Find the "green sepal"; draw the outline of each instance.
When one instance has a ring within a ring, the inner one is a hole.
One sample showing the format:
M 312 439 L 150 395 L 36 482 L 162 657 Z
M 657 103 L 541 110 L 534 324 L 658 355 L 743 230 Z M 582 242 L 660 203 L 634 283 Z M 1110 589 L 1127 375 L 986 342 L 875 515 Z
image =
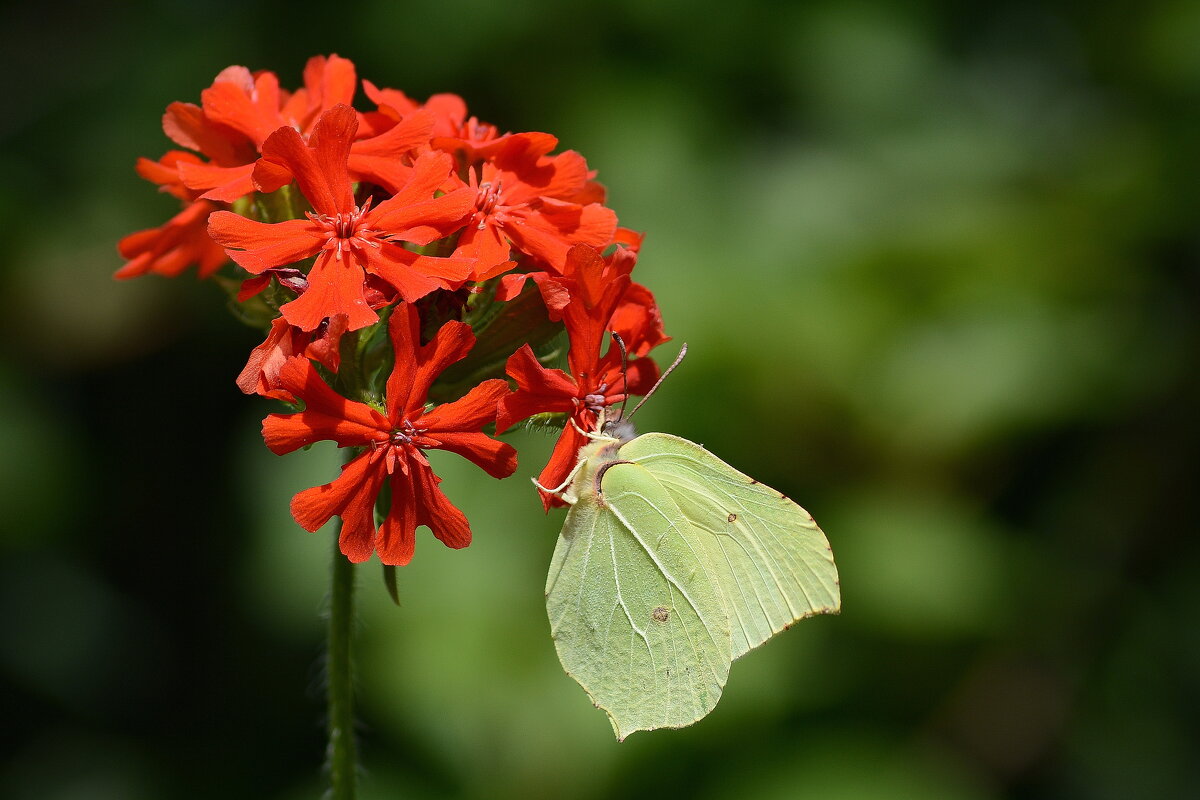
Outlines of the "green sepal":
M 560 431 L 568 424 L 569 414 L 558 412 L 546 412 L 531 416 L 524 422 L 524 427 L 531 430 Z
M 227 307 L 232 315 L 245 325 L 262 330 L 269 329 L 273 320 L 279 315 L 277 306 L 273 307 L 267 296 L 269 289 L 242 302 L 237 300 L 237 295 L 240 290 L 244 278 L 229 276 L 218 273 L 211 278 L 227 296 Z M 279 289 L 273 280 L 271 288 Z
M 311 210 L 310 206 L 293 184 L 288 184 L 271 193 L 258 192 L 244 196 L 233 203 L 232 208 L 234 212 L 251 219 L 267 223 L 272 223 L 301 218 L 306 210 Z
M 386 383 L 394 362 L 394 357 L 388 329 L 392 307 L 381 309 L 378 322 L 368 327 L 344 335 L 341 342 L 341 365 L 338 379 L 342 381 L 342 388 L 351 393 L 343 395 L 382 409 L 385 405 Z

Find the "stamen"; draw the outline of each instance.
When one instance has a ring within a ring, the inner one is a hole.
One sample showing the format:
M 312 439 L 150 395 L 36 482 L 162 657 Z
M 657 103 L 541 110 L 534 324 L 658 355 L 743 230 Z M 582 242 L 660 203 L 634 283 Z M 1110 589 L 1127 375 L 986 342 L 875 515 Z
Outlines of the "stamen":
M 417 429 L 409 420 L 404 419 L 397 428 L 392 430 L 389 441 L 392 446 L 397 447 L 414 444 L 413 438 L 425 433 L 428 429 Z
M 371 207 L 372 198 L 368 198 L 361 207 L 355 207 L 351 212 L 338 212 L 333 216 L 316 214 L 312 212 L 306 212 L 306 218 L 323 228 L 327 238 L 325 249 L 335 249 L 335 260 L 342 261 L 343 252 L 364 247 L 381 248 L 381 243 L 377 240 L 378 232 L 360 225 Z
M 609 387 L 607 383 L 602 383 L 597 389 L 595 393 L 591 393 L 585 396 L 583 401 L 586 408 L 594 412 L 598 412 L 604 409 L 609 403 L 606 393 Z

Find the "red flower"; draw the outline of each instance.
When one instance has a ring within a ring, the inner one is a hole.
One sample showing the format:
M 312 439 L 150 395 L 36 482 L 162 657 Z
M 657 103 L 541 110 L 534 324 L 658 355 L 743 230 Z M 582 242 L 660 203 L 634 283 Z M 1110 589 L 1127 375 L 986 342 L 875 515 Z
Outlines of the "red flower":
M 628 395 L 646 393 L 659 375 L 655 363 L 647 358 L 632 358 L 625 366 L 618 348 L 613 346 L 601 357 L 603 341 L 632 286 L 628 274 L 631 262 L 612 267 L 592 248 L 578 244 L 568 253 L 564 283 L 569 286 L 569 300 L 561 310 L 571 344 L 568 356 L 570 374 L 542 366 L 527 343 L 508 359 L 506 371 L 518 384 L 517 391 L 501 399 L 496 430 L 501 433 L 517 422 L 539 413 L 565 413 L 571 416 L 537 482 L 551 490 L 561 485 L 575 465 L 579 448 L 588 442 L 583 432 L 595 432 L 604 409 L 624 402 Z M 650 349 L 637 340 L 626 342 L 631 356 L 642 355 Z M 641 331 L 655 331 L 652 325 L 641 323 L 641 317 L 633 315 L 639 329 L 624 331 L 636 335 Z M 543 506 L 562 505 L 561 499 L 542 491 Z M 634 304 L 643 299 L 639 294 Z
M 264 342 L 252 350 L 249 359 L 235 382 L 245 394 L 256 394 L 295 403 L 295 397 L 280 386 L 280 371 L 292 357 L 303 355 L 314 360 L 336 373 L 340 366 L 339 342 L 346 329 L 347 322 L 344 315 L 336 315 L 312 332 L 304 332 L 290 325 L 281 317 L 275 318 Z
M 187 203 L 198 199 L 229 204 L 256 190 L 253 177 L 261 148 L 272 132 L 287 127 L 307 136 L 323 112 L 340 103 L 349 103 L 355 94 L 356 78 L 354 64 L 335 55 L 310 59 L 304 71 L 305 87 L 292 94 L 281 90 L 276 75 L 270 72 L 253 73 L 241 66 L 226 67 L 201 94 L 201 105 L 179 102 L 170 104 L 163 118 L 163 131 L 178 144 L 204 156 L 207 160 L 191 152 L 171 150 L 158 161 L 139 159 L 137 169 L 141 175 Z M 391 123 L 384 135 L 353 142 L 347 164 L 352 180 L 367 180 L 395 193 L 411 173 L 411 167 L 400 158 L 428 144 L 435 123 L 429 112 L 418 112 L 407 117 L 399 124 Z M 193 237 L 186 251 L 179 251 L 172 240 L 159 246 L 174 251 L 165 266 L 146 267 L 145 259 L 122 268 L 116 277 L 131 277 L 151 271 L 174 276 L 191 263 L 200 262 L 202 278 L 212 272 L 227 259 L 212 254 L 221 249 L 210 242 L 205 247 Z M 204 221 L 193 206 L 185 213 L 193 229 L 204 230 Z M 145 253 L 148 231 L 129 237 Z M 192 262 L 177 262 L 184 252 L 192 257 Z M 290 174 L 266 192 L 292 180 Z M 200 207 L 211 210 L 217 206 L 206 204 Z
M 400 245 L 399 240 L 425 245 L 460 228 L 473 199 L 467 188 L 434 198 L 449 175 L 452 160 L 443 154 L 427 153 L 417 159 L 406 184 L 390 198 L 372 208 L 369 200 L 361 206 L 355 206 L 347 163 L 357 124 L 354 110 L 341 104 L 322 115 L 307 143 L 293 128 L 282 128 L 269 136 L 254 175 L 278 187 L 279 174 L 293 176 L 314 209 L 306 218 L 271 224 L 250 220 L 230 212 L 214 212 L 209 223 L 209 233 L 237 263 L 253 274 L 318 256 L 308 276 L 309 289 L 280 309 L 288 322 L 304 330 L 313 330 L 330 315 L 346 314 L 351 332 L 374 323 L 377 317 L 364 296 L 367 274 L 377 276 L 393 287 L 405 301 L 412 302 L 439 288 L 458 288 L 470 274 L 472 262 L 462 258 L 438 258 L 416 254 Z
M 290 95 L 280 89 L 277 76 L 271 72 L 252 73 L 243 66 L 231 66 L 221 72 L 210 87 L 202 92 L 200 109 L 185 103 L 171 106 L 191 109 L 202 118 L 191 126 L 208 134 L 202 138 L 193 133 L 182 137 L 173 132 L 181 126 L 175 121 L 167 131 L 176 141 L 208 156 L 211 163 L 181 164 L 179 171 L 183 182 L 191 189 L 204 192 L 204 199 L 231 202 L 255 190 L 251 177 L 260 150 L 271 133 L 285 126 L 307 134 L 322 113 L 338 104 L 352 103 L 357 81 L 353 63 L 346 59 L 332 55 L 311 57 L 304 70 L 305 87 Z M 231 151 L 229 142 L 248 144 Z
M 228 261 L 225 252 L 208 235 L 206 222 L 214 206 L 207 201 L 199 200 L 191 204 L 161 227 L 139 231 L 124 237 L 118 244 L 119 253 L 129 261 L 114 274 L 117 279 L 128 279 L 152 272 L 171 277 L 177 276 L 192 264 L 199 264 L 199 277 L 206 278 Z
M 558 143 L 554 137 L 543 134 L 519 134 L 495 140 L 500 149 L 493 160 L 468 170 L 469 185 L 475 192 L 475 211 L 461 235 L 456 253 L 479 259 L 474 280 L 484 280 L 510 269 L 510 246 L 560 272 L 564 268 L 567 252 L 573 244 L 580 243 L 602 248 L 611 240 L 616 226 L 616 213 L 594 200 L 590 173 L 582 156 L 570 150 L 553 157 L 544 155 Z
M 341 475 L 330 483 L 298 493 L 290 504 L 294 518 L 305 530 L 316 531 L 334 515 L 342 517 L 341 550 L 353 562 L 365 561 L 376 550 L 384 564 L 405 565 L 413 558 L 416 526 L 425 525 L 448 547 L 464 548 L 472 541 L 466 517 L 445 497 L 423 451 L 430 448 L 456 452 L 499 479 L 511 475 L 517 466 L 515 449 L 479 431 L 495 418 L 498 400 L 509 391 L 503 379 L 486 380 L 459 400 L 426 410 L 426 394 L 437 376 L 449 365 L 464 358 L 475 342 L 469 325 L 455 321 L 447 322 L 427 345 L 420 346 L 418 313 L 410 304 L 400 304 L 392 313 L 389 330 L 395 353 L 395 365 L 386 385 L 386 407 L 383 413 L 370 406 L 344 398 L 327 386 L 307 358 L 289 359 L 280 372 L 280 385 L 307 404 L 303 412 L 285 415 L 272 414 L 263 421 L 263 437 L 270 450 L 281 455 L 320 440 L 336 441 L 340 447 L 362 447 L 366 450 L 343 467 Z M 386 480 L 391 486 L 391 506 L 378 530 L 373 519 L 376 500 Z
M 371 81 L 363 79 L 364 92 L 377 107 L 376 112 L 362 115 L 366 128 L 378 134 L 420 109 L 429 112 L 434 120 L 431 136 L 444 136 L 453 135 L 461 129 L 466 118 L 466 105 L 460 96 L 448 93 L 432 95 L 424 104 L 417 103 L 399 90 L 377 87 Z

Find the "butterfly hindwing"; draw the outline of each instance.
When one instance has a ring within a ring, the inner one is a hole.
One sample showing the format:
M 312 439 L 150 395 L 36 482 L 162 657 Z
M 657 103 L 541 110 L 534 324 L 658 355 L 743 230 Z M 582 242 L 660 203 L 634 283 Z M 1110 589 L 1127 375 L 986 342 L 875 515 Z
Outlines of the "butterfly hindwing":
M 588 482 L 569 512 L 555 550 L 547 585 L 547 607 L 558 654 L 566 671 L 582 685 L 596 705 L 607 712 L 619 740 L 634 731 L 688 725 L 705 716 L 718 701 L 730 664 L 729 624 L 720 590 L 708 572 L 708 555 L 696 550 L 689 524 L 670 493 L 646 470 L 637 464 L 615 464 L 604 470 L 601 494 L 593 490 L 597 463 L 584 470 L 578 480 Z

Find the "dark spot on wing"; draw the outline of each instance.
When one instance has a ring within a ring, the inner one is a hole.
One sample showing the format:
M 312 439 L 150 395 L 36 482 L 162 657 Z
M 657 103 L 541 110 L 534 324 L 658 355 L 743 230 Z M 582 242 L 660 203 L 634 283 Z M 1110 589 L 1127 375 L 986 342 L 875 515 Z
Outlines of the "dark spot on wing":
M 669 611 L 666 607 L 658 606 L 651 612 L 651 616 L 654 621 L 661 623 L 667 622 L 669 618 Z
M 736 513 L 728 513 L 727 521 L 731 523 L 736 521 L 738 517 Z

